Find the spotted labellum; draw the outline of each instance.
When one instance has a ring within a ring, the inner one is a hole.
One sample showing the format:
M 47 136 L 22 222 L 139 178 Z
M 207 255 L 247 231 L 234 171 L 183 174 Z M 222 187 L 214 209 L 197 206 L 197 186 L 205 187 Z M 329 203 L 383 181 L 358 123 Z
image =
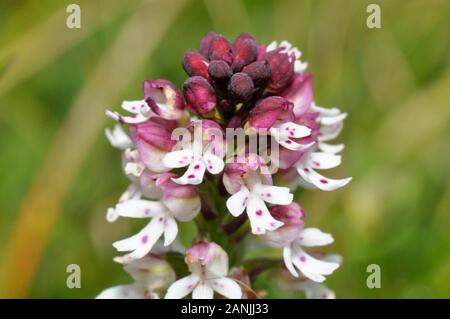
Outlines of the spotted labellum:
M 180 88 L 168 80 L 144 80 L 142 97 L 136 100 L 124 101 L 122 107 L 126 114 L 108 110 L 106 114 L 118 123 L 114 128 L 106 130 L 107 139 L 121 154 L 123 171 L 128 178 L 129 185 L 113 207 L 107 209 L 107 221 L 113 222 L 121 218 L 140 219 L 138 233 L 112 243 L 115 249 L 125 254 L 114 259 L 122 264 L 134 281 L 130 284 L 109 288 L 99 293 L 98 298 L 233 298 L 262 298 L 266 293 L 258 288 L 258 276 L 264 272 L 273 272 L 271 277 L 283 291 L 303 291 L 306 298 L 335 298 L 335 293 L 322 283 L 343 263 L 339 255 L 325 254 L 317 248 L 334 243 L 332 235 L 309 225 L 305 211 L 294 196 L 298 187 L 322 191 L 334 191 L 348 184 L 352 178 L 335 179 L 323 176 L 321 172 L 341 165 L 343 144 L 329 144 L 341 133 L 346 115 L 337 108 L 325 108 L 317 105 L 313 94 L 312 75 L 306 71 L 308 65 L 301 60 L 301 52 L 287 41 L 260 44 L 250 33 L 242 33 L 233 40 L 211 31 L 201 39 L 199 49 L 188 49 L 180 60 L 187 77 Z M 184 229 L 181 225 L 194 224 L 198 232 L 193 235 L 180 236 Z M 253 252 L 248 254 L 250 244 Z

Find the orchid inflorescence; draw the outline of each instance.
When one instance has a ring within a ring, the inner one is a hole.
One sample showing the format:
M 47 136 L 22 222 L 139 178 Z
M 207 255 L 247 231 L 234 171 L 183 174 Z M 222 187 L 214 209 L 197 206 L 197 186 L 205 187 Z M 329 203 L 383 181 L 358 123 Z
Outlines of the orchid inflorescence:
M 210 32 L 201 41 L 199 50 L 189 50 L 184 54 L 182 65 L 189 77 L 183 84 L 182 92 L 168 80 L 146 80 L 143 84 L 143 100 L 122 102 L 122 107 L 129 115 L 107 111 L 107 115 L 119 123 L 112 130 L 106 129 L 107 137 L 113 146 L 121 150 L 124 171 L 131 183 L 114 208 L 108 209 L 107 220 L 112 222 L 120 217 L 149 218 L 150 222 L 136 234 L 113 244 L 116 249 L 127 254 L 117 259 L 134 278 L 134 284 L 109 288 L 100 294 L 99 298 L 183 298 L 191 294 L 193 298 L 212 298 L 216 295 L 228 298 L 255 298 L 263 295 L 252 288 L 255 278 L 264 270 L 277 269 L 279 286 L 285 290 L 303 290 L 307 298 L 330 298 L 335 294 L 321 283 L 340 265 L 341 257 L 315 251 L 307 253 L 305 249 L 331 244 L 334 238 L 318 229 L 304 227 L 305 210 L 293 200 L 293 191 L 299 186 L 331 191 L 346 185 L 352 178 L 330 179 L 319 174 L 317 170 L 334 168 L 340 164 L 343 145 L 327 144 L 341 132 L 346 114 L 336 108 L 328 109 L 316 105 L 313 98 L 312 75 L 306 72 L 307 64 L 301 61 L 301 52 L 286 41 L 265 45 L 258 43 L 249 33 L 241 33 L 232 44 L 225 36 Z M 263 244 L 280 249 L 280 258 L 259 257 L 245 260 L 245 247 Z M 178 223 L 195 222 L 197 234 L 191 247 L 185 250 L 178 239 Z M 127 133 L 121 126 L 128 126 Z

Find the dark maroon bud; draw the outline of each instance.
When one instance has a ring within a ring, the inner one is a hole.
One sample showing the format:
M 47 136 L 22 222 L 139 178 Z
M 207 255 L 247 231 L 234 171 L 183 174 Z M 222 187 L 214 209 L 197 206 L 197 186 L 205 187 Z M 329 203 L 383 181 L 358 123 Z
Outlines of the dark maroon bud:
M 184 55 L 182 64 L 185 71 L 189 76 L 201 76 L 209 80 L 208 68 L 209 63 L 204 56 L 199 53 L 195 51 L 187 51 Z
M 211 31 L 203 37 L 200 43 L 200 47 L 199 51 L 204 57 L 208 57 L 209 50 L 211 43 L 212 39 L 216 36 L 217 36 L 217 33 Z
M 271 69 L 269 63 L 265 60 L 260 60 L 262 61 L 257 61 L 250 64 L 246 66 L 242 69 L 242 72 L 248 74 L 252 79 L 255 86 L 260 87 L 264 86 L 267 82 L 271 76 Z
M 278 92 L 290 83 L 293 77 L 294 73 L 294 65 L 295 59 L 285 53 L 281 53 L 280 50 L 275 50 L 266 53 L 265 58 L 269 63 L 271 68 L 271 77 L 268 84 L 267 90 L 272 93 Z
M 238 71 L 242 69 L 246 65 L 256 60 L 258 52 L 258 47 L 256 41 L 251 37 L 249 38 L 245 33 L 237 38 L 233 46 L 234 58 L 233 64 L 232 66 L 233 70 Z
M 236 49 L 243 44 L 241 43 L 244 42 L 246 40 L 252 40 L 256 42 L 256 40 L 250 33 L 244 32 L 237 37 L 233 43 L 233 48 Z
M 198 76 L 194 76 L 186 80 L 183 86 L 183 93 L 186 100 L 188 109 L 197 114 L 202 114 L 207 113 L 214 109 L 216 102 L 216 98 L 215 93 L 213 88 L 207 80 L 203 77 Z
M 230 43 L 227 38 L 221 35 L 216 35 L 211 41 L 211 43 L 209 49 L 208 57 L 210 61 L 215 60 L 220 60 L 224 61 L 230 65 L 233 63 L 233 57 L 232 48 Z
M 233 74 L 231 67 L 225 62 L 220 60 L 214 60 L 209 64 L 208 71 L 211 78 L 215 81 L 221 83 L 228 81 Z
M 235 73 L 231 78 L 228 85 L 228 89 L 231 93 L 234 99 L 235 99 L 239 102 L 243 102 L 248 101 L 251 97 L 254 91 L 254 85 L 252 80 L 247 74 L 243 73 Z

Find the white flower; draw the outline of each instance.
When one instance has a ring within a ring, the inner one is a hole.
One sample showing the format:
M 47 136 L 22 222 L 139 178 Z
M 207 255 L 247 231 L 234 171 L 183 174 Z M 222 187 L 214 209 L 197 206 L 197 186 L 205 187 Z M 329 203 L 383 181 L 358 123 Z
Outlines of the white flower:
M 343 113 L 337 108 L 326 108 L 320 107 L 312 103 L 311 107 L 311 111 L 320 113 L 317 120 L 320 124 L 320 127 L 318 139 L 319 140 L 318 147 L 321 151 L 332 154 L 336 154 L 340 152 L 344 149 L 344 144 L 339 144 L 335 145 L 326 143 L 326 142 L 336 138 L 339 135 L 343 128 L 343 122 L 347 116 L 347 113 Z
M 163 234 L 164 236 L 164 245 L 168 247 L 175 239 L 178 232 L 177 220 L 184 222 L 192 220 L 199 213 L 201 204 L 200 199 L 193 186 L 187 185 L 178 185 L 170 179 L 175 175 L 170 173 L 160 174 L 155 184 L 163 191 L 163 195 L 160 201 L 154 201 L 139 199 L 131 199 L 117 204 L 114 210 L 109 212 L 109 216 L 118 216 L 136 218 L 152 218 L 148 225 L 135 235 L 126 239 L 115 242 L 113 245 L 118 251 L 133 251 L 128 255 L 133 258 L 141 258 L 151 251 L 154 245 Z
M 134 259 L 126 256 L 124 257 L 118 257 L 114 259 L 117 262 L 124 264 L 124 268 L 133 278 L 135 282 L 131 284 L 115 286 L 104 290 L 95 298 L 100 299 L 158 299 L 159 297 L 158 291 L 162 290 L 166 288 L 175 281 L 175 274 L 173 270 L 166 261 L 158 257 L 152 256 L 146 256 L 141 259 Z
M 317 152 L 309 151 L 303 155 L 298 162 L 294 165 L 302 180 L 301 179 L 302 184 L 313 185 L 321 190 L 330 191 L 337 189 L 344 186 L 350 182 L 352 178 L 351 177 L 337 180 L 337 179 L 326 178 L 315 171 L 315 169 L 330 169 L 339 166 L 341 162 L 341 156 L 323 152 Z
M 322 246 L 330 244 L 334 241 L 333 237 L 329 234 L 321 232 L 318 228 L 305 228 L 299 232 L 298 238 L 287 246 L 283 248 L 283 258 L 286 267 L 294 277 L 299 277 L 299 272 L 304 276 L 309 279 L 316 282 L 323 282 L 325 279 L 325 275 L 329 275 L 339 267 L 339 263 L 320 260 L 306 253 L 301 247 L 311 247 Z
M 279 280 L 279 284 L 280 288 L 286 291 L 304 291 L 306 299 L 336 299 L 335 293 L 324 284 L 310 280 L 302 275 L 298 278 L 292 278 L 291 274 L 285 270 L 282 270 Z M 330 262 L 334 262 L 340 264 L 342 263 L 342 257 L 338 255 L 329 254 L 324 256 L 320 256 L 319 259 Z
M 239 285 L 233 280 L 227 277 L 228 271 L 228 257 L 226 253 L 221 247 L 214 243 L 207 243 L 204 242 L 193 245 L 188 251 L 186 257 L 186 263 L 188 264 L 191 275 L 180 279 L 171 285 L 167 291 L 165 299 L 179 299 L 183 298 L 192 292 L 192 299 L 212 299 L 215 291 L 219 294 L 230 299 L 238 299 L 242 298 L 242 291 Z
M 151 109 L 147 104 L 145 100 L 137 100 L 133 101 L 123 101 L 121 107 L 128 112 L 132 113 L 132 116 L 124 116 L 117 112 L 107 110 L 106 115 L 120 123 L 132 124 L 136 124 L 146 122 L 150 117 L 155 116 L 154 112 Z
M 286 122 L 274 125 L 269 131 L 271 136 L 277 141 L 277 143 L 290 150 L 297 151 L 308 149 L 310 147 L 314 144 L 314 142 L 306 144 L 297 143 L 294 139 L 302 138 L 310 135 L 312 131 L 308 127 L 291 122 Z
M 293 199 L 293 194 L 291 194 L 289 188 L 270 185 L 262 182 L 262 176 L 254 170 L 249 169 L 243 177 L 236 173 L 231 172 L 226 170 L 223 181 L 228 192 L 234 194 L 227 200 L 226 205 L 231 214 L 236 217 L 240 215 L 246 210 L 251 225 L 252 233 L 257 234 L 264 234 L 267 230 L 272 231 L 283 225 L 283 223 L 273 218 L 268 209 L 265 202 L 272 204 L 283 205 L 287 205 L 291 203 Z M 236 192 L 236 187 L 239 187 Z
M 185 184 L 196 185 L 201 184 L 206 170 L 212 174 L 218 174 L 223 171 L 224 166 L 223 155 L 224 157 L 223 146 L 223 136 L 219 125 L 209 120 L 199 120 L 191 122 L 191 126 L 194 126 L 194 137 L 192 141 L 181 140 L 182 149 L 167 153 L 163 159 L 163 163 L 166 167 L 177 168 L 188 166 L 188 168 L 182 176 L 173 180 L 178 184 L 187 185 Z

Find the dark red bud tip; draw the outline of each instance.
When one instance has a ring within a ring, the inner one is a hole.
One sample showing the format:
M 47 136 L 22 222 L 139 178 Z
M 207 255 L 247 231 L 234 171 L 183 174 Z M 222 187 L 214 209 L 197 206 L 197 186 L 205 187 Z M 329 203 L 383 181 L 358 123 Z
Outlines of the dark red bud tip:
M 200 47 L 199 52 L 206 58 L 207 58 L 209 53 L 209 49 L 211 44 L 212 39 L 216 36 L 217 36 L 217 33 L 211 31 L 203 37 L 200 43 Z
M 209 62 L 199 53 L 195 51 L 187 51 L 184 55 L 182 64 L 185 71 L 189 76 L 202 76 L 209 80 L 208 67 Z
M 210 63 L 208 70 L 210 77 L 215 81 L 221 83 L 228 81 L 233 74 L 232 70 L 228 64 L 226 62 L 218 60 L 215 60 Z
M 217 35 L 211 40 L 211 44 L 210 44 L 208 56 L 209 60 L 220 60 L 224 61 L 230 65 L 233 63 L 233 57 L 232 48 L 230 43 L 227 38 L 221 35 Z
M 260 60 L 262 61 L 257 61 L 250 64 L 246 66 L 242 69 L 242 72 L 247 74 L 251 77 L 253 81 L 255 86 L 261 87 L 265 85 L 271 76 L 271 69 L 269 63 L 265 60 Z
M 248 38 L 243 40 L 236 43 L 234 47 L 234 54 L 235 54 L 233 63 L 232 67 L 234 71 L 240 71 L 243 67 L 256 60 L 258 52 L 258 47 L 256 41 L 252 39 Z
M 250 33 L 244 32 L 240 34 L 239 35 L 235 40 L 233 44 L 233 48 L 235 49 L 239 47 L 244 41 L 249 39 L 255 41 L 256 43 L 256 40 Z
M 187 107 L 193 112 L 197 114 L 201 114 L 210 112 L 215 107 L 216 103 L 216 98 L 215 93 L 213 88 L 205 78 L 198 76 L 194 76 L 185 81 L 183 88 L 183 93 L 187 103 Z
M 237 73 L 232 76 L 228 85 L 228 89 L 231 93 L 234 99 L 235 99 L 239 102 L 244 102 L 249 100 L 254 92 L 254 87 L 252 79 L 248 75 L 244 73 Z
M 294 65 L 295 59 L 288 55 L 289 54 L 278 52 L 281 50 L 274 50 L 266 53 L 265 59 L 267 60 L 270 65 L 272 73 L 268 85 L 268 91 L 274 93 L 278 92 L 290 83 L 294 74 Z

